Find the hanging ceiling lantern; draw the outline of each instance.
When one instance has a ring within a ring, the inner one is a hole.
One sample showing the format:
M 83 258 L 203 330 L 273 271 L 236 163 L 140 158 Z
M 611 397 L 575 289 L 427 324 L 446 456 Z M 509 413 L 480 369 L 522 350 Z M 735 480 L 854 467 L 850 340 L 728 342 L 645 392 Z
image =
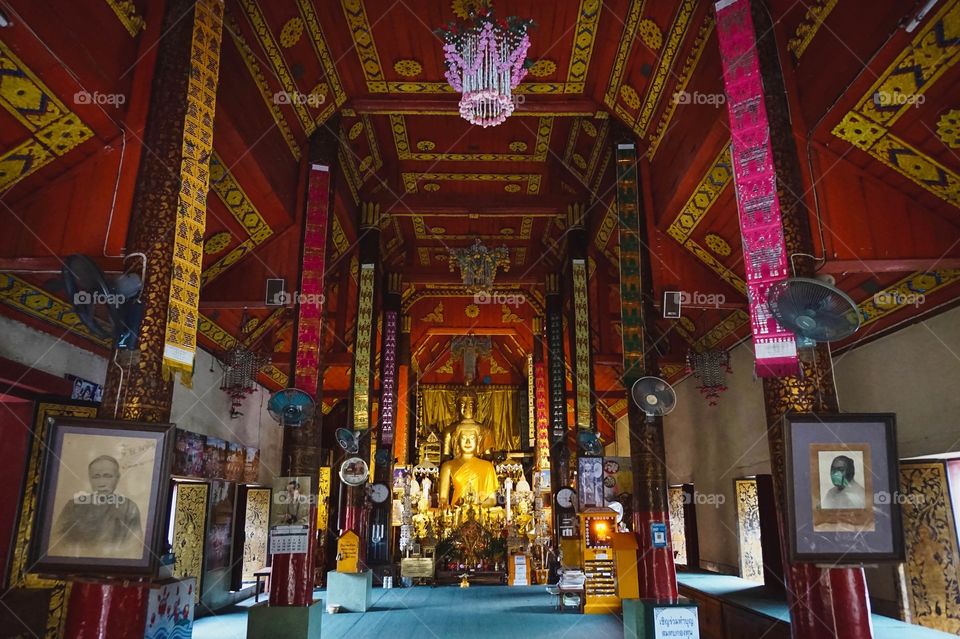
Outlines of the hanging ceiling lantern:
M 495 126 L 504 122 L 515 109 L 513 92 L 526 74 L 526 54 L 530 44 L 528 30 L 534 22 L 514 17 L 498 20 L 494 18 L 492 10 L 482 6 L 469 13 L 465 20 L 452 23 L 437 32 L 444 41 L 443 47 L 447 69 L 445 76 L 452 87 L 462 94 L 459 107 L 461 116 L 470 123 L 484 127 Z
M 449 263 L 451 272 L 459 265 L 463 283 L 471 293 L 485 292 L 489 293 L 492 289 L 498 268 L 502 267 L 505 272 L 509 270 L 510 262 L 509 251 L 505 246 L 490 250 L 478 238 L 472 246 L 464 248 L 451 248 Z
M 700 381 L 698 388 L 712 407 L 717 404 L 720 393 L 727 390 L 726 381 L 726 374 L 732 372 L 729 363 L 729 352 L 717 349 L 698 352 L 692 350 L 688 352 L 686 357 L 688 370 Z

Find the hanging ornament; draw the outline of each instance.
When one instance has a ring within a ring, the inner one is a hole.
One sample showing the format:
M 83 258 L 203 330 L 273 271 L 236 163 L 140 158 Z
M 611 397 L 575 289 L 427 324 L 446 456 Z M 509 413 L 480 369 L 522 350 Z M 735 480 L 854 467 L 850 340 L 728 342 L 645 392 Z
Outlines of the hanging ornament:
M 534 22 L 514 17 L 496 20 L 491 9 L 471 6 L 467 18 L 448 25 L 446 29 L 440 29 L 436 32 L 444 41 L 443 49 L 447 66 L 446 77 L 450 85 L 462 95 L 459 108 L 461 116 L 472 124 L 487 127 L 502 124 L 516 108 L 513 92 L 526 74 L 526 54 L 530 44 L 528 31 Z
M 727 391 L 726 380 L 726 374 L 732 372 L 729 363 L 729 354 L 726 350 L 715 349 L 697 352 L 693 350 L 688 351 L 686 358 L 688 372 L 693 374 L 700 383 L 697 387 L 708 401 L 709 405 L 713 406 L 717 404 L 721 392 Z

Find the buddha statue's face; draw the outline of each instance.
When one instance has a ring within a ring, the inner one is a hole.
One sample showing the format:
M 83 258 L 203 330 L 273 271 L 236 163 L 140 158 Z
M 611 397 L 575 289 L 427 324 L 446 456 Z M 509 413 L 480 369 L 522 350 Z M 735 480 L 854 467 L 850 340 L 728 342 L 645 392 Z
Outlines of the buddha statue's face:
M 477 432 L 470 430 L 461 431 L 458 441 L 461 453 L 471 455 L 475 453 L 477 449 Z
M 464 396 L 461 400 L 461 413 L 464 419 L 471 420 L 474 418 L 474 400 L 470 395 Z

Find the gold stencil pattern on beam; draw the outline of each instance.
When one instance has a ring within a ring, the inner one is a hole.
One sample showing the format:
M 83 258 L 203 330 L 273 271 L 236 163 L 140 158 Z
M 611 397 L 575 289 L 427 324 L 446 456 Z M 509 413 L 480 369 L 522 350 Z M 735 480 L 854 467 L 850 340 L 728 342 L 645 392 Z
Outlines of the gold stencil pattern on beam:
M 527 182 L 527 188 L 526 193 L 531 196 L 539 193 L 541 174 L 487 174 L 465 173 L 425 173 L 405 172 L 401 175 L 406 193 L 418 193 L 417 182 L 422 181 L 486 182 Z
M 737 309 L 725 318 L 696 341 L 694 345 L 697 350 L 706 350 L 714 348 L 731 335 L 735 334 L 741 329 L 749 326 L 750 319 L 748 314 L 741 310 Z
M 955 149 L 960 148 L 960 109 L 951 109 L 940 116 L 937 123 L 937 136 L 944 145 L 950 148 Z
M 701 58 L 708 40 L 716 23 L 712 16 L 708 14 L 700 28 L 691 50 L 679 74 L 675 88 L 674 95 L 686 92 L 689 81 Z M 669 129 L 670 122 L 674 115 L 679 102 L 675 99 L 670 99 L 667 104 L 662 114 L 655 133 L 649 136 L 650 145 L 647 152 L 647 157 L 652 160 L 661 142 Z
M 572 267 L 573 291 L 574 321 L 576 380 L 576 391 L 575 400 L 577 428 L 582 429 L 590 429 L 592 422 L 591 418 L 590 351 L 590 328 L 589 320 L 586 263 L 582 260 L 573 260 Z
M 444 308 L 442 300 L 431 312 L 421 317 L 420 321 L 427 323 L 443 323 L 444 319 Z
M 225 256 L 205 269 L 201 276 L 201 286 L 205 286 L 211 281 L 222 274 L 273 235 L 273 231 L 219 156 L 215 152 L 211 155 L 210 166 L 210 189 L 215 192 L 234 218 L 244 228 L 249 238 L 233 249 Z
M 301 94 L 287 65 L 286 60 L 272 34 L 260 9 L 255 0 L 239 0 L 249 24 L 271 64 L 273 73 L 287 95 L 287 101 L 296 114 L 307 137 L 315 130 L 316 126 L 303 100 L 298 99 Z
M 294 137 L 289 125 L 274 98 L 274 94 L 268 83 L 261 69 L 259 59 L 248 44 L 240 34 L 240 27 L 232 15 L 228 14 L 226 18 L 227 22 L 227 31 L 230 35 L 259 91 L 261 96 L 275 123 L 280 134 L 294 158 L 299 161 L 300 157 L 300 151 L 299 144 Z
M 361 264 L 360 271 L 355 348 L 354 353 L 353 388 L 353 430 L 364 430 L 368 428 L 370 421 L 371 350 L 374 331 L 374 320 L 373 316 L 375 264 Z
M 102 347 L 109 348 L 112 341 L 93 335 L 81 321 L 74 311 L 71 305 L 55 297 L 10 273 L 0 273 L 0 302 L 25 314 L 81 336 Z
M 616 197 L 614 196 L 598 228 L 597 233 L 594 239 L 594 244 L 599 250 L 603 251 L 613 233 L 618 227 L 618 221 L 616 205 Z
M 667 230 L 667 234 L 682 244 L 689 237 L 717 200 L 732 179 L 732 162 L 729 143 L 725 143 L 708 170 Z
M 918 295 L 927 295 L 952 284 L 960 280 L 960 269 L 942 269 L 937 271 L 927 272 L 916 272 L 887 287 L 882 291 L 867 298 L 858 304 L 862 320 L 862 325 L 867 325 L 902 309 L 915 307 Z
M 501 321 L 504 323 L 520 323 L 524 321 L 522 317 L 513 311 L 510 306 L 506 304 L 501 304 Z
M 645 98 L 633 130 L 642 137 L 646 134 L 647 128 L 665 89 L 669 73 L 686 32 L 696 6 L 696 0 L 683 0 L 671 28 L 667 42 L 660 54 L 658 64 L 650 83 L 645 92 Z
M 131 37 L 136 37 L 139 32 L 147 27 L 144 18 L 137 14 L 137 8 L 133 0 L 106 0 L 108 5 L 123 25 Z
M 323 69 L 326 82 L 332 86 L 336 107 L 341 106 L 347 99 L 320 22 L 316 13 L 314 4 L 312 0 L 297 0 L 297 5 L 310 37 L 311 44 Z
M 0 191 L 4 190 L 93 137 L 93 131 L 68 109 L 12 51 L 4 42 L 0 39 L 0 105 L 29 130 L 33 137 L 0 156 Z
M 566 84 L 564 88 L 564 93 L 583 93 L 593 49 L 597 27 L 599 20 L 601 4 L 600 0 L 581 0 L 579 14 L 574 34 L 574 39 Z
M 797 27 L 794 36 L 788 41 L 787 48 L 793 55 L 795 59 L 799 60 L 810 43 L 819 30 L 825 20 L 835 7 L 838 0 L 820 0 L 808 8 L 803 18 Z
M 533 153 L 529 155 L 517 152 L 507 153 L 440 153 L 428 152 L 433 149 L 421 149 L 418 143 L 418 152 L 411 152 L 405 117 L 399 114 L 391 114 L 389 117 L 398 159 L 403 160 L 428 161 L 471 161 L 494 162 L 546 162 L 554 122 L 554 116 L 544 116 L 539 118 L 536 140 Z M 525 143 L 522 149 L 511 143 L 511 152 L 516 148 L 522 151 L 526 149 Z
M 960 0 L 951 0 L 924 27 L 898 57 L 884 72 L 857 104 L 832 131 L 833 135 L 857 147 L 934 195 L 956 207 L 960 207 L 960 176 L 931 157 L 890 132 L 888 127 L 917 103 L 917 99 L 960 59 Z
M 625 72 L 627 59 L 635 41 L 637 30 L 645 4 L 645 0 L 630 0 L 628 14 L 624 22 L 624 28 L 620 39 L 616 56 L 613 63 L 606 93 L 604 99 L 604 103 L 608 108 L 613 108 L 620 90 L 621 83 Z
M 355 49 L 360 60 L 366 81 L 368 90 L 372 93 L 387 93 L 387 85 L 384 79 L 379 57 L 372 32 L 362 0 L 341 0 L 341 6 L 349 28 Z

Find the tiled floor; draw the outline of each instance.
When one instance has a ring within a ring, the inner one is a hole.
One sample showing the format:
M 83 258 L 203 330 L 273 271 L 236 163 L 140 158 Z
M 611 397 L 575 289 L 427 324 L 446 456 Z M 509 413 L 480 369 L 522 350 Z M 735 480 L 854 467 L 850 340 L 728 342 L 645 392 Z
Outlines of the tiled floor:
M 323 638 L 378 639 L 516 638 L 531 639 L 611 639 L 624 636 L 621 617 L 613 615 L 582 615 L 570 612 L 560 613 L 554 610 L 555 599 L 547 594 L 542 586 L 522 587 L 490 586 L 476 586 L 466 589 L 450 586 L 434 588 L 373 589 L 373 609 L 365 613 L 323 614 L 321 626 Z M 246 610 L 252 599 L 217 616 L 200 619 L 194 624 L 193 639 L 243 639 L 246 635 Z M 325 598 L 325 592 L 317 591 L 317 598 Z

